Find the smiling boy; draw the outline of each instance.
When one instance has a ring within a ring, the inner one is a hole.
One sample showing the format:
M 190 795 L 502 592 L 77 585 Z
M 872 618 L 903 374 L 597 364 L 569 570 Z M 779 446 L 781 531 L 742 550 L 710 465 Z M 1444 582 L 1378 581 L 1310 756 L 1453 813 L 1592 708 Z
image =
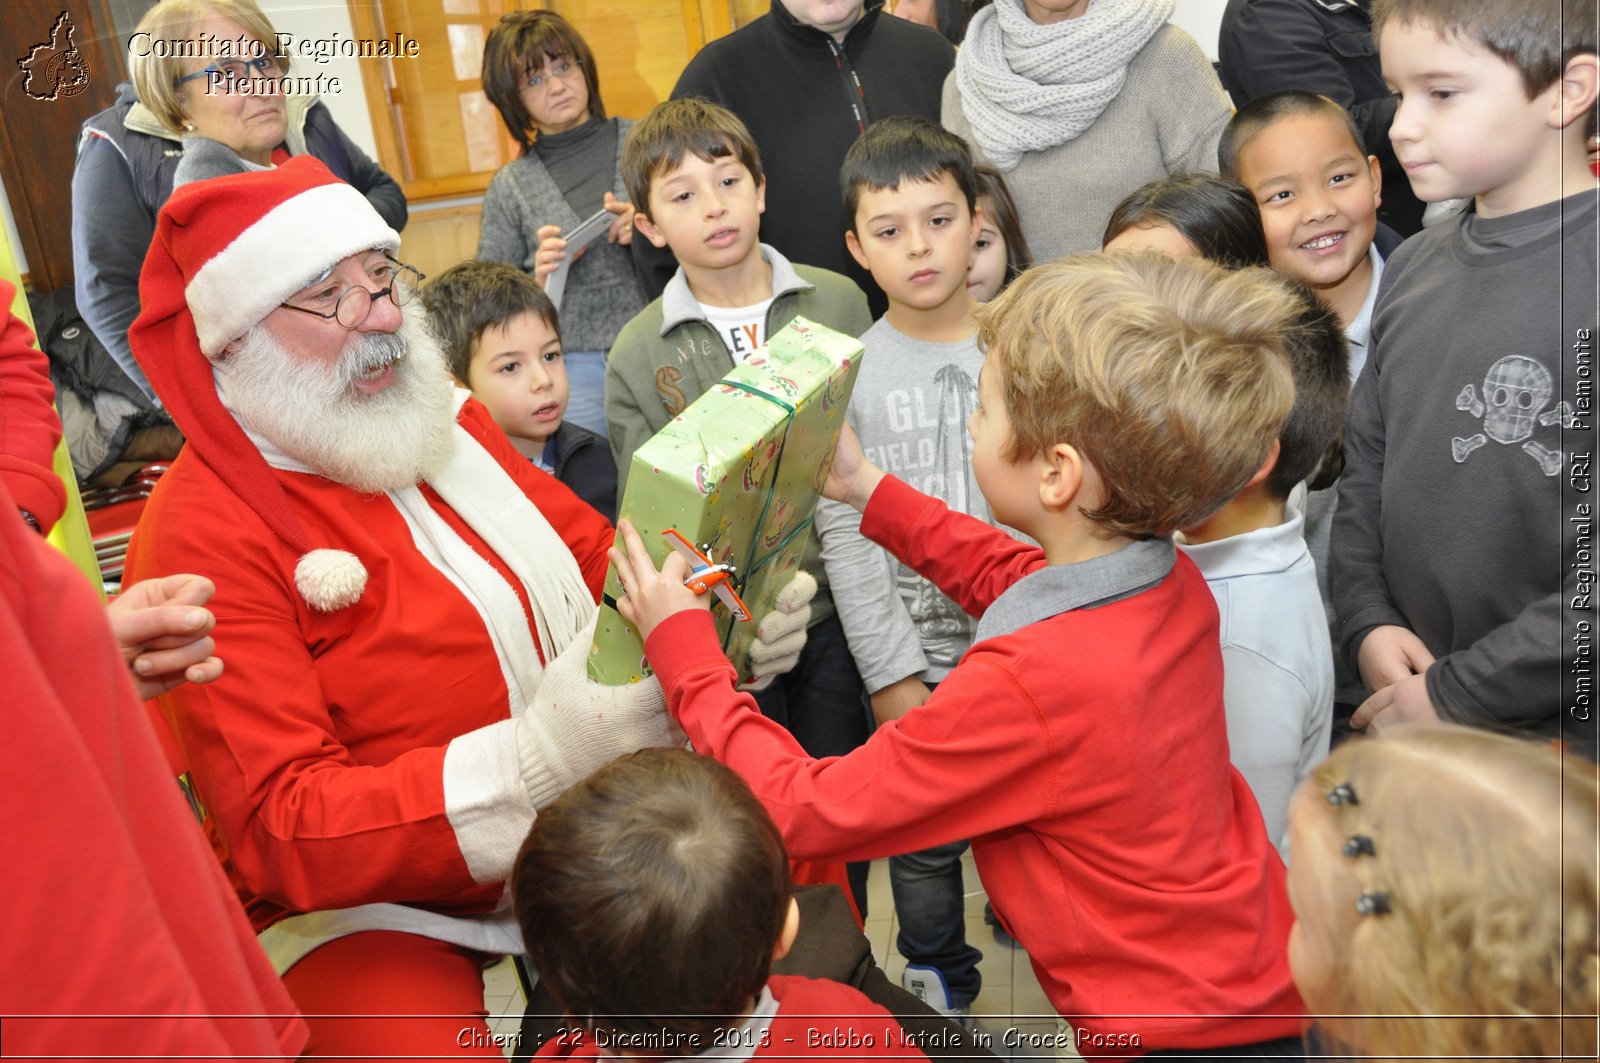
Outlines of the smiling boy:
M 1399 244 L 1398 235 L 1386 231 L 1375 246 L 1380 227 L 1376 215 L 1382 201 L 1379 159 L 1365 152 L 1351 116 L 1334 101 L 1298 89 L 1264 95 L 1250 102 L 1231 119 L 1219 146 L 1219 166 L 1251 192 L 1260 210 L 1273 268 L 1312 289 L 1359 341 L 1356 356 L 1364 361 L 1365 327 L 1378 286 L 1385 254 Z M 1351 365 L 1352 381 L 1360 368 L 1359 360 Z
M 1348 373 L 1352 388 L 1367 358 L 1372 318 L 1387 258 L 1402 238 L 1377 220 L 1381 200 L 1381 170 L 1377 157 L 1365 153 L 1353 116 L 1333 100 L 1302 90 L 1286 90 L 1263 95 L 1247 103 L 1229 122 L 1218 148 L 1220 168 L 1247 188 L 1259 208 L 1272 267 L 1306 286 L 1338 317 L 1349 350 Z M 1330 534 L 1337 502 L 1334 482 L 1305 496 L 1304 537 L 1311 552 L 1333 642 L 1339 642 L 1329 577 Z M 1334 727 L 1340 738 L 1349 734 L 1348 722 L 1366 693 L 1359 677 L 1336 657 Z
M 1567 438 L 1591 422 L 1569 358 L 1582 358 L 1596 331 L 1596 181 L 1587 166 L 1585 140 L 1600 80 L 1594 5 L 1578 0 L 1387 0 L 1373 9 L 1385 78 L 1400 98 L 1390 137 L 1417 194 L 1425 201 L 1474 196 L 1475 211 L 1414 236 L 1391 258 L 1373 320 L 1373 348 L 1354 395 L 1332 543 L 1333 587 L 1345 654 L 1373 692 L 1352 721 L 1357 726 L 1438 719 L 1567 739 L 1593 757 L 1593 723 L 1564 716 L 1563 679 L 1572 660 L 1564 628 L 1566 604 L 1577 590 L 1578 527 L 1562 517 L 1577 501 L 1563 491 L 1566 450 L 1588 449 L 1587 434 Z

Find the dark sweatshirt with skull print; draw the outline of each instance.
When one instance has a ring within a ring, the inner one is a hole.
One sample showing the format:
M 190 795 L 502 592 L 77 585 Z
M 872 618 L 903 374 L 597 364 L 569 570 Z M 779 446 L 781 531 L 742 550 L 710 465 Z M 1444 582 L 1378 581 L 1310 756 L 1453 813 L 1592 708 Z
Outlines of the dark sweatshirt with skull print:
M 1362 641 L 1379 625 L 1398 624 L 1415 632 L 1437 660 L 1426 670 L 1427 694 L 1442 718 L 1458 723 L 1566 739 L 1575 749 L 1594 757 L 1594 490 L 1592 479 L 1596 322 L 1596 192 L 1591 190 L 1514 214 L 1485 219 L 1470 213 L 1411 238 L 1389 258 L 1373 320 L 1371 352 L 1353 392 L 1331 549 L 1331 584 L 1345 659 L 1354 667 Z

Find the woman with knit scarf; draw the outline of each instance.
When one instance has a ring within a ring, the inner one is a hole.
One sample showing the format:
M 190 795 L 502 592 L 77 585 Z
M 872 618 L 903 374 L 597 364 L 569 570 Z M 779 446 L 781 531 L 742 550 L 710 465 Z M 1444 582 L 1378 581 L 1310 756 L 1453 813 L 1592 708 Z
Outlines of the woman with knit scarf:
M 1019 208 L 1023 233 L 1038 262 L 1084 250 L 1098 250 L 1105 223 L 1119 200 L 1147 182 L 1179 171 L 1215 170 L 1217 141 L 1232 111 L 1227 97 L 1199 45 L 1181 29 L 1167 24 L 1175 0 L 997 0 L 974 15 L 942 97 L 942 122 L 1004 173 Z

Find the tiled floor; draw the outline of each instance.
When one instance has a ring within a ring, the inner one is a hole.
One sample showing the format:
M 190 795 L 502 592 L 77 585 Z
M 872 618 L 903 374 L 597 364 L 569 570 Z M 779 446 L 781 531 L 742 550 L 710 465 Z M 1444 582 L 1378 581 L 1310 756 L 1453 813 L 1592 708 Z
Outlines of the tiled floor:
M 1055 1041 L 1056 1014 L 1046 999 L 1024 951 L 999 943 L 982 918 L 986 898 L 968 852 L 965 858 L 967 940 L 982 951 L 983 987 L 972 1009 L 982 1032 L 988 1035 L 991 1049 L 1005 1058 L 1022 1059 L 1056 1058 L 1053 1049 L 1037 1047 Z M 894 948 L 896 926 L 886 861 L 873 864 L 869 880 L 868 918 L 864 927 L 875 956 L 891 980 L 897 983 L 906 963 Z M 507 1043 L 517 1033 L 523 1009 L 523 997 L 512 961 L 507 960 L 487 971 L 485 997 L 491 1030 Z M 1007 1042 L 1021 1042 L 1008 1049 Z
M 505 1049 L 508 1057 L 513 1054 L 525 1007 L 525 999 L 513 961 L 509 957 L 485 971 L 485 1001 L 491 1032 Z

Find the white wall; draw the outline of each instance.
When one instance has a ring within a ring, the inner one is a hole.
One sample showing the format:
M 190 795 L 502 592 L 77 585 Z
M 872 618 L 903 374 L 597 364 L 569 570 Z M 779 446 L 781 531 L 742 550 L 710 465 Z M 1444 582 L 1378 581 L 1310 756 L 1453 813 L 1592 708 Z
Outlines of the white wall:
M 1179 26 L 1195 38 L 1210 59 L 1216 61 L 1218 35 L 1222 16 L 1227 0 L 1175 0 L 1175 10 L 1170 22 Z
M 332 58 L 322 62 L 296 57 L 291 73 L 295 76 L 314 76 L 319 73 L 340 79 L 340 92 L 323 94 L 322 101 L 329 109 L 340 128 L 371 157 L 376 158 L 377 150 L 359 63 L 356 58 Z M 258 0 L 259 6 L 279 33 L 290 34 L 297 40 L 350 40 L 355 36 L 346 0 Z

